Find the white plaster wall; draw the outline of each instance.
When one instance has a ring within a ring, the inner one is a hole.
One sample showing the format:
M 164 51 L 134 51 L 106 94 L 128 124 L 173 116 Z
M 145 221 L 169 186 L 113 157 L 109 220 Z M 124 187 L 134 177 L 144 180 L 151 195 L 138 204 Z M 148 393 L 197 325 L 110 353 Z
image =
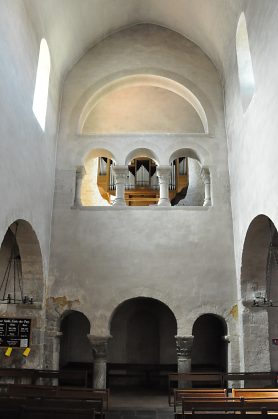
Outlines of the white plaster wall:
M 256 87 L 254 96 L 247 110 L 244 115 L 240 98 L 235 45 L 236 21 L 234 27 L 234 36 L 231 42 L 229 52 L 224 59 L 226 79 L 225 86 L 226 122 L 228 141 L 230 178 L 231 182 L 231 194 L 233 217 L 236 264 L 239 292 L 239 299 L 241 296 L 240 281 L 241 257 L 245 236 L 250 223 L 258 214 L 264 214 L 271 218 L 277 228 L 278 221 L 277 192 L 278 188 L 277 163 L 278 148 L 277 141 L 277 95 L 278 91 L 277 72 L 278 59 L 277 42 L 278 32 L 277 28 L 278 6 L 277 2 L 270 0 L 265 2 L 255 1 L 243 1 L 243 8 L 245 12 Z M 259 330 L 252 329 L 251 340 L 256 346 Z M 253 357 L 254 368 L 258 368 L 257 360 Z M 267 328 L 267 316 L 265 316 L 264 323 Z M 239 17 L 241 10 L 237 11 Z
M 58 113 L 58 103 L 59 93 L 55 71 L 51 68 L 49 94 L 45 132 L 42 131 L 32 111 L 32 106 L 41 37 L 48 37 L 38 20 L 34 26 L 22 0 L 1 0 L 0 5 L 0 139 L 0 153 L 1 157 L 0 172 L 0 194 L 1 198 L 0 215 L 0 244 L 9 226 L 16 220 L 21 219 L 28 221 L 34 230 L 40 244 L 43 269 L 43 279 L 41 273 L 36 272 L 36 263 L 40 265 L 40 261 L 34 262 L 34 254 L 40 253 L 32 241 L 27 243 L 23 240 L 23 246 L 26 280 L 25 293 L 29 290 L 34 299 L 41 301 L 36 308 L 32 308 L 12 305 L 1 304 L 1 316 L 28 318 L 32 318 L 32 348 L 29 358 L 24 358 L 21 351 L 13 351 L 12 356 L 1 360 L 1 365 L 6 366 L 34 368 L 41 368 L 43 364 L 43 346 L 44 340 L 43 333 L 45 322 L 45 310 L 41 298 L 44 292 L 44 286 L 48 276 L 50 240 L 55 168 L 56 140 L 56 132 Z M 40 287 L 36 290 L 30 291 L 36 282 Z M 32 275 L 32 282 L 28 281 Z
M 0 179 L 1 206 L 0 211 L 0 241 L 2 241 L 7 229 L 11 223 L 17 219 L 25 219 L 31 224 L 39 239 L 42 251 L 45 274 L 47 274 L 49 253 L 50 233 L 54 180 L 56 142 L 55 137 L 56 131 L 59 93 L 55 88 L 55 74 L 51 70 L 49 96 L 46 123 L 46 132 L 42 131 L 32 111 L 32 105 L 35 82 L 40 41 L 44 34 L 38 22 L 36 28 L 33 27 L 22 1 L 16 0 L 12 2 L 1 0 L 0 24 L 1 54 L 0 77 L 0 111 L 1 119 L 0 130 L 1 152 Z
M 178 335 L 191 335 L 193 323 L 200 314 L 211 312 L 218 314 L 226 320 L 233 347 L 229 360 L 229 369 L 238 369 L 237 334 L 237 319 L 233 308 L 237 301 L 235 281 L 232 228 L 229 196 L 229 187 L 222 93 L 217 72 L 209 59 L 191 42 L 168 30 L 147 25 L 140 25 L 116 34 L 106 39 L 86 54 L 72 70 L 65 82 L 61 114 L 61 125 L 58 147 L 52 238 L 51 271 L 48 293 L 49 297 L 49 324 L 58 324 L 57 315 L 70 307 L 84 312 L 91 322 L 91 335 L 105 335 L 109 333 L 109 323 L 113 310 L 125 299 L 142 296 L 155 298 L 167 304 L 173 310 L 178 322 Z M 125 164 L 129 153 L 138 148 L 146 148 L 153 151 L 159 164 L 169 164 L 170 158 L 179 149 L 194 150 L 199 157 L 201 165 L 210 167 L 212 182 L 213 207 L 139 208 L 119 208 L 113 207 L 72 209 L 75 180 L 75 168 L 84 162 L 85 156 L 93 149 L 107 149 L 119 164 Z M 126 75 L 151 74 L 172 78 L 192 90 L 202 104 L 208 115 L 209 134 L 148 134 L 77 135 L 79 116 L 90 97 L 100 88 L 110 82 Z M 58 311 L 55 305 L 55 301 L 59 301 Z

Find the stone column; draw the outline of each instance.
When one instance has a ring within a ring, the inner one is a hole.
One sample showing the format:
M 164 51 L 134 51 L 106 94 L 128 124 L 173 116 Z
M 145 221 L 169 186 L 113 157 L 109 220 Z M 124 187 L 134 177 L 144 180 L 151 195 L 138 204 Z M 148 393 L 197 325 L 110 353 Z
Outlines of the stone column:
M 82 166 L 78 166 L 76 169 L 76 175 L 75 192 L 74 207 L 80 207 L 82 206 L 81 195 L 81 190 L 83 178 L 86 173 L 85 168 Z
M 178 373 L 187 373 L 191 372 L 191 365 L 192 349 L 194 336 L 176 336 L 177 359 L 178 369 Z M 179 381 L 178 386 L 181 388 L 191 387 L 191 382 L 181 380 L 183 381 Z
M 159 181 L 160 191 L 160 197 L 158 202 L 158 206 L 171 206 L 171 204 L 169 200 L 169 183 L 171 171 L 171 166 L 158 166 L 156 170 Z
M 201 177 L 203 182 L 205 186 L 205 198 L 203 206 L 211 206 L 211 188 L 210 173 L 208 169 L 209 168 L 202 168 L 201 173 Z
M 111 166 L 115 177 L 116 189 L 116 197 L 114 202 L 113 205 L 120 206 L 126 206 L 125 197 L 125 187 L 127 179 L 128 171 L 128 166 L 118 165 L 115 166 Z
M 91 345 L 94 357 L 94 371 L 93 384 L 94 388 L 98 389 L 102 389 L 106 388 L 106 376 L 107 370 L 106 366 L 107 362 L 107 351 L 108 341 L 112 336 L 101 336 L 87 335 Z

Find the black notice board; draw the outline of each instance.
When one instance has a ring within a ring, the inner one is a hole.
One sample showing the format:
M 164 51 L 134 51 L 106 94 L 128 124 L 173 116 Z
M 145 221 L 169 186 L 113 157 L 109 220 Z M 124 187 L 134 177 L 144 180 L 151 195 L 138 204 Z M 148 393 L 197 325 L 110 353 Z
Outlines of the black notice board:
M 31 319 L 2 318 L 0 318 L 0 347 L 26 348 L 30 346 Z

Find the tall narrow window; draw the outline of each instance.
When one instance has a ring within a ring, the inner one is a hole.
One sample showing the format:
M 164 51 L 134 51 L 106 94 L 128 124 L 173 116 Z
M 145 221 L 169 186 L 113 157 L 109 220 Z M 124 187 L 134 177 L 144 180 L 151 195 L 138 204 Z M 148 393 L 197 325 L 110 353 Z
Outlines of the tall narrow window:
M 251 57 L 249 43 L 248 35 L 245 16 L 243 12 L 242 12 L 239 19 L 237 28 L 236 39 L 236 47 L 239 79 L 241 99 L 242 101 L 243 110 L 246 111 L 250 103 L 254 93 L 255 87 L 255 82 Z
M 40 48 L 38 63 L 35 86 L 33 102 L 33 111 L 43 131 L 45 130 L 45 123 L 47 107 L 48 95 L 49 80 L 50 70 L 50 55 L 48 46 L 46 40 L 42 38 Z

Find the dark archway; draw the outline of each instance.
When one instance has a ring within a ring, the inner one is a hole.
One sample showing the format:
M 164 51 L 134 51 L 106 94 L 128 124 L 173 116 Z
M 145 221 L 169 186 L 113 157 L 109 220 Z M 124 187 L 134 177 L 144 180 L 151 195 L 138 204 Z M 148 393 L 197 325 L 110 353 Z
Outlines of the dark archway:
M 166 383 L 166 373 L 176 369 L 176 349 L 175 336 L 177 333 L 177 325 L 175 317 L 171 310 L 163 303 L 152 298 L 138 297 L 126 301 L 119 306 L 115 311 L 112 318 L 110 331 L 112 338 L 109 344 L 108 360 L 109 386 L 116 386 L 142 386 L 163 387 Z
M 76 311 L 68 311 L 62 320 L 60 329 L 62 333 L 60 345 L 60 368 L 69 368 L 86 366 L 89 362 L 91 366 L 93 361 L 92 350 L 87 336 L 90 332 L 90 323 L 87 317 L 83 313 Z
M 192 371 L 216 371 L 227 372 L 227 343 L 224 337 L 227 333 L 227 327 L 225 321 L 221 318 L 213 314 L 203 314 L 194 322 L 192 333 L 194 337 L 192 352 Z

